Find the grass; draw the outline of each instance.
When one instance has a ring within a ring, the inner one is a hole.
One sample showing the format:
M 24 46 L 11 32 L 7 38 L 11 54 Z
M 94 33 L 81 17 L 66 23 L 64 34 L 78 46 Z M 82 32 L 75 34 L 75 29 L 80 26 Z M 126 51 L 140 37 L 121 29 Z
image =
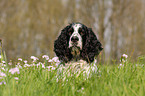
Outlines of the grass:
M 67 70 L 61 70 L 59 74 L 58 72 L 58 68 L 56 67 L 56 63 L 54 59 L 43 58 L 43 59 L 40 63 L 38 59 L 38 58 L 33 57 L 31 62 L 27 63 L 29 62 L 19 59 L 13 67 L 14 68 L 18 68 L 18 70 L 9 71 L 12 69 L 11 64 L 12 63 L 7 63 L 2 60 L 2 58 L 1 57 L 0 64 L 0 73 L 4 73 L 5 75 L 0 74 L 0 83 L 1 81 L 0 90 L 0 96 L 145 96 L 145 65 L 144 67 L 145 61 L 145 56 L 140 56 L 142 57 L 139 57 L 137 62 L 131 62 L 124 57 L 121 57 L 121 64 L 119 65 L 97 65 L 98 69 L 97 72 L 91 71 L 90 72 L 89 77 L 88 75 L 84 75 L 84 71 L 78 70 L 81 72 L 75 74 L 69 68 Z M 0 56 L 3 57 L 5 56 Z M 14 72 L 13 74 L 11 73 Z

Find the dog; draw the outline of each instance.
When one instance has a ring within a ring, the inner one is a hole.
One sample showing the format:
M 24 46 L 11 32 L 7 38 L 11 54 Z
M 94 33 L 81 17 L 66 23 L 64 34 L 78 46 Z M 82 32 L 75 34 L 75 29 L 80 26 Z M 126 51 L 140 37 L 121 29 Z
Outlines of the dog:
M 71 23 L 63 29 L 57 39 L 55 40 L 54 45 L 54 51 L 58 57 L 61 63 L 62 62 L 67 63 L 73 61 L 78 62 L 76 61 L 82 60 L 86 61 L 88 63 L 92 63 L 95 59 L 95 57 L 99 55 L 100 51 L 102 51 L 103 48 L 102 45 L 94 33 L 91 28 L 89 28 L 83 24 L 79 23 Z

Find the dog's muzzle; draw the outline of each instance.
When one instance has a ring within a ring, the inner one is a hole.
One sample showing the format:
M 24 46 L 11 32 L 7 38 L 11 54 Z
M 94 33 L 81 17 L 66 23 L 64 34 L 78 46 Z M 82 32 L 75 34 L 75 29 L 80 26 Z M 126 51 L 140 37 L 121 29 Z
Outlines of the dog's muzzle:
M 71 39 L 72 48 L 73 47 L 77 47 L 79 39 L 77 36 L 73 36 Z
M 71 37 L 69 41 L 69 48 L 76 47 L 82 49 L 82 40 L 80 36 L 77 36 L 75 35 Z
M 77 36 L 73 36 L 71 39 L 72 42 L 76 42 L 80 40 L 79 39 Z

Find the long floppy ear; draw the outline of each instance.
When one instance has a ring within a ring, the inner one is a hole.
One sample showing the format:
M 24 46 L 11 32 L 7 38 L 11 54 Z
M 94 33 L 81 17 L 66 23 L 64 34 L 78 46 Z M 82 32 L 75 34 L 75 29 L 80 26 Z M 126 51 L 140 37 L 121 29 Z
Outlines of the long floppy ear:
M 86 38 L 82 51 L 81 55 L 84 60 L 85 60 L 89 63 L 93 62 L 94 61 L 94 57 L 99 55 L 100 51 L 103 49 L 102 45 L 99 40 L 98 40 L 96 36 L 92 30 L 91 28 L 86 28 Z
M 54 50 L 56 54 L 59 58 L 59 59 L 61 62 L 65 62 L 65 63 L 71 60 L 72 59 L 72 55 L 70 49 L 68 48 L 68 44 L 69 40 L 68 31 L 70 27 L 71 26 L 68 26 L 64 28 L 61 32 L 61 33 L 57 39 L 56 41 L 55 39 L 54 46 Z

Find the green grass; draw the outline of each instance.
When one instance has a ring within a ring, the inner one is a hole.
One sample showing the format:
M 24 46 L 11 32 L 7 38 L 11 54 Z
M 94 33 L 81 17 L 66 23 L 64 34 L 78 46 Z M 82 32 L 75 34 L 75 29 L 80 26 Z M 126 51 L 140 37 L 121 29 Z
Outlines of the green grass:
M 10 67 L 6 66 L 5 65 L 5 69 L 9 68 L 8 69 L 7 71 L 3 71 L 4 72 L 8 75 L 1 80 L 0 78 L 0 81 L 5 81 L 7 83 L 5 84 L 0 85 L 0 96 L 145 96 L 145 64 L 145 57 L 143 56 L 139 58 L 137 62 L 133 62 L 127 61 L 121 64 L 124 64 L 124 66 L 114 65 L 98 65 L 98 69 L 97 73 L 91 72 L 91 76 L 88 77 L 83 75 L 83 72 L 81 72 L 78 77 L 77 75 L 72 73 L 72 76 L 69 76 L 68 73 L 64 73 L 64 74 L 59 76 L 57 69 L 49 71 L 48 70 L 47 68 L 42 68 L 42 66 L 36 67 L 25 67 L 19 68 L 19 70 L 20 74 L 14 73 L 16 74 L 11 74 L 9 71 Z M 45 61 L 45 65 L 48 65 L 46 61 L 45 60 L 41 62 L 44 63 Z M 20 80 L 15 80 L 14 77 L 18 77 L 19 79 Z M 36 65 L 39 62 L 35 62 Z M 22 62 L 19 63 L 22 64 Z M 2 68 L 1 71 L 2 72 Z

